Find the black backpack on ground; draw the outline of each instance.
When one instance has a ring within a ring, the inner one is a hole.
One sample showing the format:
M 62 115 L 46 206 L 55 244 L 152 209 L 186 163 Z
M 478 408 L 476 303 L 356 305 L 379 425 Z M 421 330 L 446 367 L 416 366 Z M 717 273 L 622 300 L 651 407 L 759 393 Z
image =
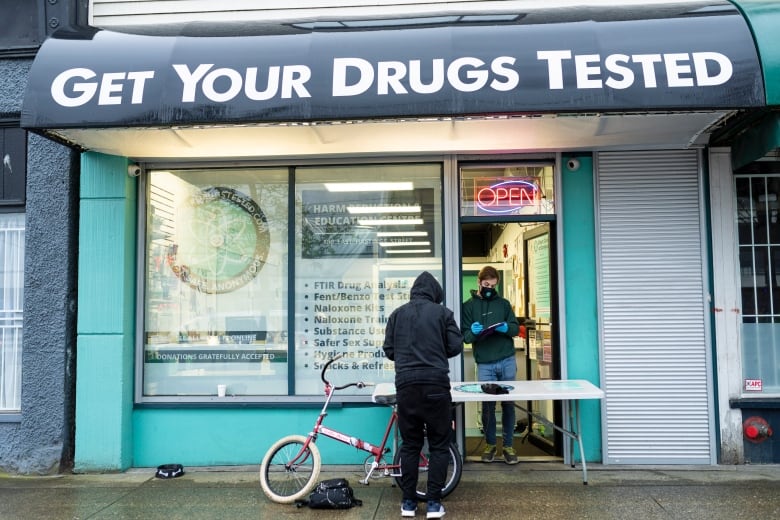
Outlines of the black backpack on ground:
M 307 506 L 316 509 L 346 509 L 356 506 L 362 506 L 362 501 L 354 497 L 353 489 L 349 486 L 349 482 L 344 478 L 337 478 L 320 481 L 309 496 L 308 500 L 302 500 L 296 501 L 297 507 Z

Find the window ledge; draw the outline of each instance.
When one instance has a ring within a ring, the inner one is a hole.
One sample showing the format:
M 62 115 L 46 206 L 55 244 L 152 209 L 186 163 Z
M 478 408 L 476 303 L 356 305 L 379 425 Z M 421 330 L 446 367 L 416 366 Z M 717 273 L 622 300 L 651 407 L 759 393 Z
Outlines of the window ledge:
M 21 422 L 22 418 L 21 413 L 0 413 L 0 423 L 17 423 Z
M 730 408 L 737 408 L 741 409 L 746 408 L 766 408 L 770 409 L 775 408 L 780 408 L 780 396 L 774 397 L 747 397 L 732 399 L 729 400 Z

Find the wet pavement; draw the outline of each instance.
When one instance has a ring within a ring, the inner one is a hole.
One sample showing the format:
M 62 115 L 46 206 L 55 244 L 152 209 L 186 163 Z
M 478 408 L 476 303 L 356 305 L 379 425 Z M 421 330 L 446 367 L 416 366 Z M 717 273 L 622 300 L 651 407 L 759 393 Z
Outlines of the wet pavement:
M 459 487 L 443 502 L 447 510 L 446 519 L 531 519 L 535 520 L 584 519 L 604 520 L 613 519 L 759 520 L 780 519 L 780 465 L 742 466 L 618 466 L 588 465 L 588 485 L 583 485 L 581 471 L 557 462 L 522 462 L 515 466 L 497 463 L 466 462 Z M 119 519 L 261 519 L 284 520 L 290 518 L 345 519 L 400 519 L 400 491 L 389 477 L 373 480 L 367 487 L 359 483 L 361 466 L 324 466 L 320 479 L 342 477 L 349 479 L 363 506 L 341 511 L 317 510 L 273 503 L 262 493 L 257 476 L 258 467 L 185 468 L 184 476 L 173 479 L 154 478 L 154 468 L 136 468 L 123 473 L 44 476 L 37 477 L 0 475 L 0 520 Z M 419 510 L 416 518 L 426 518 Z

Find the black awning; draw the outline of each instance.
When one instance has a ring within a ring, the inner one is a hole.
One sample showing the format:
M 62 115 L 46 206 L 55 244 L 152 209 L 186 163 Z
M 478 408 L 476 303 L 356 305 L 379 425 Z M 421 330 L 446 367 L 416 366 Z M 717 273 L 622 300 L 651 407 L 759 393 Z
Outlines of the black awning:
M 738 11 L 729 2 L 715 1 L 648 6 L 551 9 L 543 13 L 459 16 L 417 19 L 288 24 L 253 30 L 189 31 L 171 35 L 132 34 L 100 30 L 72 31 L 57 34 L 44 43 L 32 66 L 23 106 L 22 125 L 30 129 L 172 126 L 451 116 L 731 109 L 766 105 L 760 65 L 749 28 Z

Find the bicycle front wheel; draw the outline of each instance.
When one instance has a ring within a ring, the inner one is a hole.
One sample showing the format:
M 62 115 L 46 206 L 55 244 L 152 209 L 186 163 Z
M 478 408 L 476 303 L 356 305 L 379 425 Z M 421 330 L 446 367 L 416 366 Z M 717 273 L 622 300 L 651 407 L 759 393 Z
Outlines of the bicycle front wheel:
M 263 460 L 260 469 L 260 478 L 261 486 L 266 496 L 273 501 L 279 503 L 291 503 L 299 499 L 303 499 L 315 486 L 321 469 L 321 457 L 318 449 L 313 441 L 304 449 L 307 437 L 300 435 L 290 435 L 279 440 L 270 447 Z
M 442 497 L 448 496 L 457 486 L 460 480 L 462 473 L 462 459 L 457 445 L 453 442 L 448 446 L 448 465 L 444 485 L 442 489 Z M 418 470 L 417 495 L 422 500 L 427 500 L 427 488 L 429 464 L 429 456 L 426 442 L 420 455 Z M 400 468 L 401 460 L 399 448 L 394 455 L 394 465 L 399 467 L 398 474 L 399 476 L 401 472 Z M 400 488 L 401 482 L 401 477 L 398 476 L 394 479 Z

